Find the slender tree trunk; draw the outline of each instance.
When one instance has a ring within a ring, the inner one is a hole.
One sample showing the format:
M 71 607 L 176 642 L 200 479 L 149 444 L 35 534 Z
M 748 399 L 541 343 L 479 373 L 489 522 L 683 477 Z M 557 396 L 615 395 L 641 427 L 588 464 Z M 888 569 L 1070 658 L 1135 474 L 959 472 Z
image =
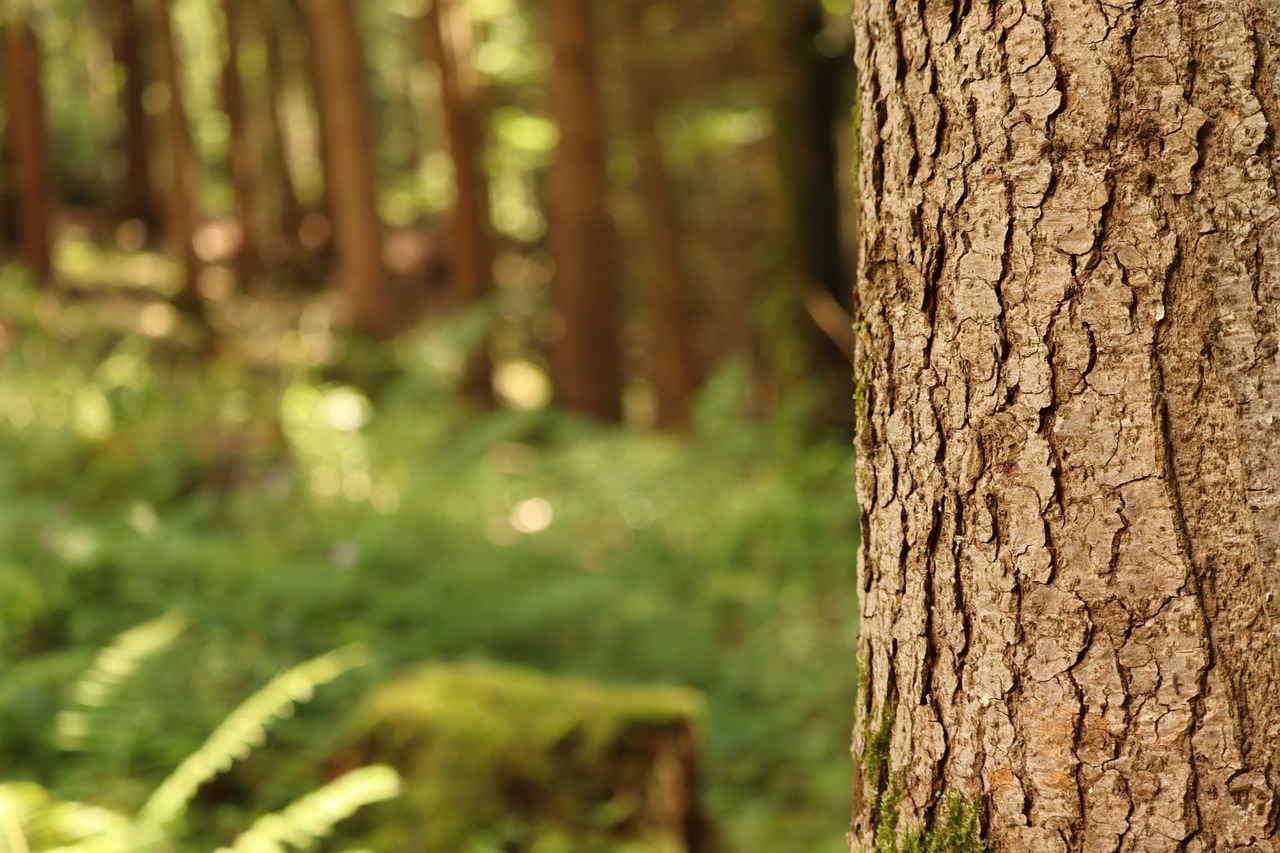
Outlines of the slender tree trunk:
M 1268 0 L 1151 0 L 1141 3 L 900 3 L 860 0 L 855 17 L 863 119 L 860 181 L 865 229 L 859 286 L 864 335 L 860 343 L 861 639 L 867 690 L 854 749 L 875 759 L 878 723 L 889 719 L 891 772 L 863 782 L 852 837 L 866 845 L 876 829 L 870 801 L 901 780 L 900 828 L 937 818 L 939 793 L 983 794 L 984 824 L 997 853 L 1073 851 L 1224 851 L 1280 849 L 1280 342 L 1280 90 L 1280 10 Z
M 278 0 L 260 0 L 257 11 L 266 53 L 265 84 L 267 102 L 263 110 L 265 121 L 266 172 L 270 177 L 271 195 L 275 202 L 270 239 L 277 243 L 281 257 L 291 256 L 297 246 L 302 213 L 290 158 L 291 140 L 286 97 L 286 70 L 281 40 L 286 24 Z
M 749 363 L 753 380 L 750 392 L 752 413 L 761 415 L 766 408 L 768 379 L 762 353 L 760 319 L 755 315 L 762 283 L 757 265 L 752 263 L 743 248 L 749 241 L 739 224 L 742 192 L 734 183 L 741 181 L 741 170 L 721 151 L 708 151 L 699 158 L 692 210 L 701 224 L 693 246 L 698 258 L 697 276 L 703 288 L 707 321 L 703 324 L 704 352 L 702 371 L 705 375 L 728 358 L 741 357 Z M 700 107 L 715 105 L 719 89 L 735 75 L 732 63 L 736 53 L 736 29 L 722 8 L 710 8 L 700 0 L 679 0 L 676 4 L 684 41 L 695 43 L 697 53 L 682 64 L 677 84 L 683 88 L 685 99 Z
M 488 209 L 488 183 L 481 165 L 484 147 L 480 126 L 481 117 L 476 84 L 470 62 L 471 23 L 458 0 L 435 0 L 429 6 L 425 21 L 429 40 L 438 63 L 441 78 L 443 110 L 454 168 L 456 196 L 451 218 L 450 283 L 458 307 L 471 306 L 489 295 L 492 285 L 493 252 Z M 490 377 L 491 367 L 486 340 L 470 360 L 463 390 L 471 397 L 484 401 L 492 400 Z
M 401 126 L 401 167 L 408 173 L 414 173 L 421 167 L 425 152 L 425 142 L 418 121 L 422 111 L 415 85 L 421 51 L 420 37 L 410 28 L 406 28 L 402 35 L 399 85 L 398 90 Z M 470 25 L 463 8 L 453 12 Z M 434 2 L 427 4 L 427 15 L 433 15 Z M 470 50 L 469 36 L 463 45 L 464 50 Z M 435 41 L 429 31 L 428 43 Z
M 40 278 L 47 280 L 52 277 L 54 183 L 41 79 L 40 49 L 35 32 L 29 22 L 15 15 L 2 23 L 5 31 L 5 84 L 8 112 L 8 139 L 13 178 L 20 260 Z
M 656 426 L 661 429 L 685 429 L 690 425 L 691 407 L 697 382 L 692 349 L 689 338 L 689 285 L 681 255 L 673 192 L 657 127 L 660 109 L 655 94 L 661 88 L 645 45 L 644 17 L 651 4 L 645 0 L 626 0 L 624 5 L 623 42 L 628 79 L 633 142 L 639 170 L 638 185 L 644 225 L 647 298 L 653 383 L 657 401 Z
M 389 337 L 397 331 L 397 320 L 382 259 L 382 226 L 377 209 L 377 184 L 364 61 L 351 0 L 306 0 L 307 17 L 310 27 L 329 210 L 337 252 L 338 272 L 350 297 L 355 328 L 374 337 Z
M 182 281 L 176 303 L 185 314 L 204 319 L 204 304 L 198 288 L 201 263 L 195 249 L 194 238 L 196 225 L 197 163 L 185 109 L 180 66 L 172 24 L 170 0 L 155 0 L 154 13 L 163 80 L 168 91 L 168 99 L 164 112 L 165 133 L 169 164 L 169 185 L 165 194 L 168 206 L 167 225 L 171 244 L 179 254 L 182 268 Z
M 560 129 L 560 140 L 549 203 L 552 248 L 556 269 L 552 295 L 562 324 L 562 334 L 552 347 L 551 364 L 558 403 L 569 410 L 610 423 L 621 420 L 621 370 L 618 340 L 618 300 L 614 267 L 616 260 L 614 225 L 607 208 L 609 182 L 606 171 L 606 144 L 597 71 L 591 0 L 546 0 L 546 32 L 556 60 L 548 93 L 551 111 Z
M 845 182 L 839 173 L 835 122 L 848 119 L 843 107 L 842 65 L 849 57 L 825 57 L 814 44 L 825 26 L 821 0 L 766 0 L 766 53 L 764 86 L 774 121 L 773 147 L 776 158 L 785 250 L 790 264 L 809 287 L 819 287 L 844 306 L 850 303 L 851 285 L 843 250 L 839 188 Z
M 249 291 L 257 290 L 262 275 L 261 240 L 255 191 L 256 186 L 255 149 L 248 125 L 243 82 L 239 67 L 241 28 L 239 9 L 240 0 L 222 0 L 224 22 L 225 50 L 221 79 L 223 106 L 228 119 L 230 140 L 229 150 L 231 175 L 241 239 L 235 255 L 235 265 L 242 290 Z
M 15 240 L 12 186 L 13 182 L 12 167 L 9 156 L 8 125 L 7 120 L 0 128 L 0 259 L 7 259 Z
M 150 148 L 148 137 L 148 123 L 143 101 L 146 84 L 143 57 L 143 33 L 134 0 L 116 0 L 116 59 L 123 77 L 120 92 L 120 107 L 123 113 L 125 168 L 123 203 L 123 216 L 141 221 L 149 228 L 154 228 L 159 222 L 149 174 Z
M 840 120 L 844 77 L 841 61 L 823 56 L 815 45 L 825 25 L 822 0 L 765 0 L 765 18 L 758 66 L 765 98 L 774 119 L 769 145 L 773 161 L 767 191 L 770 197 L 771 225 L 782 252 L 779 280 L 783 288 L 770 294 L 777 329 L 767 343 L 776 381 L 784 388 L 815 375 L 830 377 L 828 403 L 845 409 L 838 418 L 847 422 L 852 416 L 845 385 L 855 345 L 848 308 L 852 293 L 843 250 L 838 188 L 845 182 L 838 173 L 836 121 Z

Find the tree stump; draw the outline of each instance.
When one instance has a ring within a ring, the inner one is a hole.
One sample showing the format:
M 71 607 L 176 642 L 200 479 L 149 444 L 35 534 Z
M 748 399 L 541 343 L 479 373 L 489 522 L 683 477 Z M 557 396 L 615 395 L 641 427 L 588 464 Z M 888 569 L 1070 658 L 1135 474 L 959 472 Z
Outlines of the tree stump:
M 578 679 L 559 678 L 496 664 L 432 665 L 376 689 L 354 716 L 343 759 L 358 764 L 376 761 L 391 764 L 405 777 L 405 792 L 399 802 L 386 806 L 368 841 L 378 848 L 432 853 L 486 849 L 518 851 L 711 851 L 713 838 L 700 806 L 697 789 L 699 732 L 703 702 L 696 690 L 664 686 L 616 687 Z

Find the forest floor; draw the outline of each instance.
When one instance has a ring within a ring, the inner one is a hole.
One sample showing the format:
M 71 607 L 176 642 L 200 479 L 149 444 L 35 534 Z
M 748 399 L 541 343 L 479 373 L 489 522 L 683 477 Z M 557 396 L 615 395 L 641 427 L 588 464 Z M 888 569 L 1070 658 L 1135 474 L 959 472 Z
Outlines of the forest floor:
M 376 659 L 364 674 L 336 685 L 281 730 L 262 756 L 202 801 L 191 819 L 193 843 L 309 788 L 342 716 L 372 683 L 420 662 L 484 658 L 613 682 L 687 685 L 702 691 L 709 704 L 703 764 L 706 802 L 730 852 L 842 851 L 852 767 L 848 755 L 854 693 L 856 515 L 852 452 L 846 441 L 815 438 L 802 394 L 763 420 L 746 417 L 746 371 L 727 367 L 702 392 L 693 435 L 678 437 L 591 425 L 539 406 L 539 378 L 527 364 L 510 369 L 512 405 L 481 412 L 461 403 L 453 388 L 475 323 L 423 329 L 387 345 L 363 344 L 335 332 L 330 300 L 304 294 L 245 299 L 215 276 L 209 290 L 219 342 L 211 354 L 165 301 L 175 272 L 160 256 L 65 240 L 60 250 L 61 291 L 42 291 L 11 270 L 0 271 L 0 457 L 0 766 L 5 777 L 34 779 L 68 796 L 128 809 L 252 689 L 291 664 L 350 642 L 364 643 Z M 179 607 L 193 627 L 120 698 L 107 747 L 92 755 L 67 755 L 53 746 L 50 725 L 80 671 L 120 631 Z

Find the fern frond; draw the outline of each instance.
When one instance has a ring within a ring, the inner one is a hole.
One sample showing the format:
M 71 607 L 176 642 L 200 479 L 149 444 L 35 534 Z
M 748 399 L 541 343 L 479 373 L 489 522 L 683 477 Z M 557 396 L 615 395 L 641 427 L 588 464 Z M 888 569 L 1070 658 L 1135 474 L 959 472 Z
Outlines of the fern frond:
M 216 853 L 285 853 L 285 845 L 300 849 L 329 834 L 335 825 L 366 805 L 392 798 L 400 792 L 400 776 L 386 765 L 374 765 L 357 769 L 299 799 L 281 811 L 261 817 L 228 848 L 221 848 Z
M 148 660 L 168 648 L 187 626 L 186 616 L 178 612 L 172 612 L 121 633 L 99 653 L 94 662 L 71 690 L 72 707 L 61 711 L 55 723 L 54 743 L 61 749 L 75 751 L 84 749 L 92 730 L 92 713 L 107 707 L 123 685 L 127 683 Z
M 26 801 L 30 796 L 23 796 L 22 786 L 16 785 L 0 786 L 0 838 L 4 843 L 3 850 L 7 853 L 29 853 L 29 848 L 24 827 L 24 814 L 31 807 Z
M 13 783 L 0 786 L 0 850 L 4 853 L 134 853 L 138 848 L 134 841 L 132 825 L 126 817 L 108 809 L 76 802 L 56 802 L 43 787 L 32 783 Z
M 139 812 L 138 823 L 160 828 L 181 815 L 200 786 L 228 768 L 264 742 L 266 730 L 276 720 L 290 716 L 297 704 L 309 701 L 316 687 L 329 683 L 344 673 L 366 662 L 367 656 L 360 646 L 348 646 L 289 669 L 275 678 L 231 713 L 198 750 L 187 758 L 154 792 Z

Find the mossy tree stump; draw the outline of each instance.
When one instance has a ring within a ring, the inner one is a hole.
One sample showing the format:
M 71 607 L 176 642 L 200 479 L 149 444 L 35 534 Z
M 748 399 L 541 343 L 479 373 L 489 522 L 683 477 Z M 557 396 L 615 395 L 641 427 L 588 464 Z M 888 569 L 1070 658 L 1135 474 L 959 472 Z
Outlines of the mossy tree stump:
M 664 686 L 618 687 L 491 664 L 433 665 L 377 688 L 357 712 L 348 733 L 346 761 L 391 763 L 405 778 L 405 792 L 393 815 L 385 815 L 370 841 L 379 848 L 431 853 L 494 850 L 546 853 L 593 851 L 710 851 L 713 843 L 697 797 L 697 761 L 702 699 L 694 690 Z

